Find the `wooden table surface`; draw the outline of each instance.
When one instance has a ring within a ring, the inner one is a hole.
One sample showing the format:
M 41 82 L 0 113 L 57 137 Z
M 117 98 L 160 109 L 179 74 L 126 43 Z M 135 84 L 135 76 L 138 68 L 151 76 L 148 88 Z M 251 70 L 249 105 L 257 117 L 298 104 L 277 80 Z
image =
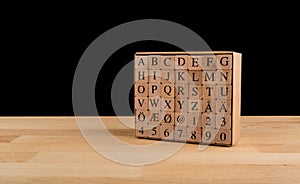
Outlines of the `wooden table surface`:
M 254 117 L 242 117 L 241 130 L 241 138 L 236 146 L 228 147 L 210 146 L 203 151 L 199 151 L 199 144 L 186 144 L 177 152 L 169 158 L 149 165 L 135 166 L 118 163 L 106 158 L 93 149 L 83 137 L 74 117 L 0 117 L 0 183 L 129 183 L 232 183 L 300 183 L 300 117 L 262 117 L 256 116 Z M 118 139 L 131 144 L 153 144 L 158 141 L 139 139 L 133 137 L 135 131 L 120 123 L 120 119 L 130 122 L 133 117 L 103 117 L 102 120 L 112 134 Z M 99 117 L 78 117 L 84 120 Z

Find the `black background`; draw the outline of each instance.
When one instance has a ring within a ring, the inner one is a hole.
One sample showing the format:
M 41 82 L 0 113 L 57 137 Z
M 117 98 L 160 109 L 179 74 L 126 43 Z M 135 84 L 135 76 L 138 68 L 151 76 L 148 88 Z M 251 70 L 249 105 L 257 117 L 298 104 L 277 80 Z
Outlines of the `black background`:
M 123 23 L 130 21 L 149 18 L 169 20 L 180 24 L 192 30 L 202 37 L 212 50 L 224 50 L 241 52 L 243 56 L 242 81 L 242 115 L 300 115 L 297 105 L 300 103 L 298 85 L 299 30 L 297 26 L 296 12 L 290 7 L 279 5 L 277 9 L 267 6 L 263 7 L 259 6 L 249 7 L 246 5 L 233 9 L 225 7 L 218 9 L 211 7 L 207 12 L 202 9 L 173 13 L 167 12 L 163 15 L 159 15 L 155 12 L 146 14 L 142 11 L 128 15 L 120 13 L 101 13 L 101 11 L 88 11 L 84 14 L 80 11 L 68 12 L 64 9 L 45 9 L 22 11 L 15 10 L 4 13 L 2 19 L 0 81 L 1 86 L 0 99 L 0 116 L 69 116 L 74 115 L 72 105 L 72 83 L 75 70 L 81 56 L 90 43 L 104 32 Z M 165 43 L 150 41 L 144 41 L 125 46 L 112 55 L 104 66 L 99 75 L 96 88 L 96 101 L 99 106 L 100 115 L 115 115 L 110 103 L 110 91 L 112 82 L 115 76 L 122 67 L 133 59 L 134 51 L 171 51 L 177 48 Z M 128 98 L 128 102 L 132 104 L 133 99 L 132 94 Z

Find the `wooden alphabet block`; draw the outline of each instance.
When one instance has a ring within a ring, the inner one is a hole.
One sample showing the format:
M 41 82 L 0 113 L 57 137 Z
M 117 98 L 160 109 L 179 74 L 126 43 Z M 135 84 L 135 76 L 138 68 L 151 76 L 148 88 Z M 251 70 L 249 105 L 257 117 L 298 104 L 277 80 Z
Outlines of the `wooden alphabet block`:
M 148 83 L 139 81 L 137 81 L 134 86 L 135 94 L 136 97 L 147 97 L 148 95 L 149 90 L 148 89 Z
M 175 119 L 174 112 L 172 111 L 161 111 L 161 124 L 164 125 L 174 125 Z
M 144 123 L 136 123 L 135 126 L 135 133 L 136 137 L 141 138 L 148 138 L 150 130 L 149 129 L 149 125 L 148 123 L 142 124 Z
M 189 126 L 188 129 L 188 140 L 186 141 L 190 142 L 195 143 L 200 143 L 201 141 L 201 128 L 196 126 Z
M 201 128 L 202 126 L 202 114 L 200 113 L 188 113 L 187 120 L 187 125 L 190 127 L 197 127 Z
M 187 126 L 175 125 L 174 130 L 174 139 L 175 141 L 186 142 L 188 139 L 188 128 Z
M 201 113 L 203 109 L 202 108 L 202 100 L 196 99 L 188 99 L 188 112 L 191 113 Z
M 149 121 L 149 124 L 153 125 L 151 126 L 155 125 L 156 126 L 160 124 L 161 118 L 161 112 L 159 111 L 149 111 L 149 119 L 148 117 Z
M 205 130 L 206 128 L 208 129 L 212 129 L 216 128 L 216 114 L 212 114 L 214 113 L 210 114 L 203 114 L 202 117 L 202 126 Z
M 169 83 L 167 82 L 174 84 L 175 82 L 175 74 L 174 70 L 161 70 L 161 82 L 164 83 Z
M 159 70 L 149 70 L 148 73 L 148 78 L 150 79 L 148 79 L 150 84 L 153 83 L 160 83 L 162 79 L 161 70 L 157 69 Z
M 217 68 L 217 59 L 215 55 L 211 54 L 207 55 L 203 55 L 202 57 L 201 66 L 204 71 L 216 70 Z
M 216 140 L 215 142 L 215 138 L 217 134 L 217 129 L 211 129 L 205 128 L 207 129 L 202 129 L 202 136 L 201 143 L 204 144 L 215 144 Z
M 198 84 L 189 84 L 188 87 L 189 85 L 188 90 L 188 98 L 191 99 L 202 99 L 203 97 L 203 92 L 202 90 L 203 86 Z
M 217 69 L 220 70 L 231 70 L 232 68 L 232 55 L 230 54 L 221 54 L 223 55 L 218 55 L 216 56 L 217 60 Z
M 161 111 L 174 111 L 175 109 L 175 104 L 174 106 L 175 102 L 175 99 L 173 98 L 161 98 L 162 102 L 161 100 Z
M 135 55 L 135 70 L 148 70 L 148 56 L 143 56 Z
M 149 106 L 148 99 L 148 97 L 135 97 L 135 103 L 134 103 L 136 111 L 137 110 L 148 110 Z
M 166 83 L 162 83 L 161 85 L 161 89 L 160 87 L 161 91 L 160 94 L 161 98 L 174 98 L 175 94 L 175 84 L 174 84 L 168 82 Z
M 146 98 L 150 101 L 148 101 L 148 109 L 151 111 L 160 111 L 161 109 L 161 105 L 162 101 L 161 103 L 162 99 L 159 97 L 150 97 Z
M 160 140 L 168 140 L 193 143 L 232 146 L 238 142 L 240 135 L 240 113 L 241 91 L 241 54 L 236 52 L 226 51 L 214 51 L 210 52 L 139 52 L 135 54 L 134 75 L 134 102 L 135 124 L 135 137 Z
M 202 71 L 196 70 L 191 70 L 189 71 L 188 72 L 188 82 L 189 84 L 193 84 L 197 85 L 198 83 L 198 85 L 202 83 Z
M 148 83 L 149 79 L 148 70 L 135 70 L 134 78 L 134 82 L 141 82 Z
M 204 84 L 202 88 L 202 95 L 203 99 L 211 99 L 209 100 L 216 99 L 217 97 L 216 93 L 217 91 L 217 87 L 216 85 Z
M 175 70 L 187 70 L 188 68 L 188 55 L 175 55 Z
M 161 66 L 161 69 L 164 70 L 174 70 L 175 66 L 175 59 L 174 55 L 164 55 L 160 56 L 161 60 L 160 58 L 161 64 L 160 62 Z
M 174 140 L 174 125 L 165 125 L 165 124 L 161 126 L 160 131 L 160 136 L 162 140 Z
M 188 124 L 188 116 L 189 114 L 187 113 L 175 112 L 175 120 L 174 118 L 175 122 L 175 126 L 179 125 L 182 126 L 187 126 Z
M 216 100 L 216 113 L 226 113 L 231 114 L 231 101 L 229 100 Z
M 179 83 L 188 84 L 188 74 L 189 76 L 188 70 L 175 70 L 175 83 Z
M 148 138 L 155 139 L 160 139 L 160 129 L 161 125 L 160 124 L 156 124 L 155 122 L 155 124 L 149 123 L 149 125 Z
M 188 93 L 189 87 L 188 89 L 188 84 L 176 83 L 175 86 L 175 97 L 178 98 L 184 98 L 184 99 L 188 98 L 189 92 Z
M 231 141 L 231 130 L 225 129 L 219 129 L 219 131 L 217 132 L 215 140 L 216 144 L 226 145 L 230 145 Z
M 204 114 L 213 114 L 217 113 L 216 108 L 216 100 L 204 99 L 202 101 L 202 111 L 200 111 Z
M 144 124 L 148 124 L 149 122 L 150 111 L 146 110 L 144 110 L 138 109 L 140 110 L 135 110 L 135 122 L 137 123 Z
M 215 82 L 217 84 L 231 84 L 232 80 L 231 81 L 232 75 L 232 70 L 217 70 L 216 74 L 215 77 L 216 75 Z M 207 78 L 208 79 L 210 79 L 208 75 Z M 208 82 L 210 82 L 209 80 Z
M 213 71 L 205 70 L 202 72 L 202 84 L 216 85 L 214 84 L 216 84 L 217 76 L 217 71 Z M 220 73 L 220 77 L 221 79 L 221 74 Z M 223 77 L 223 74 L 222 76 Z M 223 78 L 222 79 L 224 80 Z
M 188 112 L 188 99 L 186 98 L 175 98 L 175 112 L 186 113 Z
M 151 97 L 160 97 L 161 91 L 162 84 L 161 86 L 160 82 L 151 82 L 150 84 L 149 82 L 148 89 L 148 96 Z
M 149 55 L 148 58 L 148 66 L 149 70 L 160 70 L 161 66 L 160 55 Z
M 220 84 L 216 86 L 216 99 L 223 100 L 231 100 L 232 98 L 232 85 L 229 84 L 221 85 Z
M 231 129 L 231 123 L 232 125 L 231 118 L 231 114 L 227 113 L 218 113 L 216 116 L 216 128 L 229 129 Z
M 195 55 L 197 56 L 188 56 L 188 69 L 191 71 L 198 71 L 203 70 L 202 65 L 203 56 Z

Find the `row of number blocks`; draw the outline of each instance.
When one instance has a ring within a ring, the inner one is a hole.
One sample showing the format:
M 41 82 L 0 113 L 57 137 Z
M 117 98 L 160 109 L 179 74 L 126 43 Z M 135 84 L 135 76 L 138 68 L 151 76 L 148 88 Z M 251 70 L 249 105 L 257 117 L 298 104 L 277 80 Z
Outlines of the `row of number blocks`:
M 239 99 L 240 95 L 235 94 L 235 99 L 233 92 L 239 93 L 240 80 L 233 80 L 240 77 L 240 66 L 235 66 L 241 61 L 240 54 L 231 52 L 197 53 L 178 53 L 137 53 L 135 56 L 135 108 L 136 136 L 142 138 L 169 140 L 182 141 L 211 144 L 233 145 L 237 140 L 239 136 Z M 238 60 L 234 62 L 234 58 L 238 58 Z
M 167 113 L 160 112 L 140 111 L 136 111 L 136 136 L 142 138 L 169 140 L 180 141 L 194 143 L 214 144 L 231 145 L 231 125 L 230 116 L 225 117 L 221 115 L 215 114 L 181 113 L 177 113 L 165 112 Z M 170 121 L 174 120 L 175 125 Z M 219 121 L 215 120 L 219 119 Z

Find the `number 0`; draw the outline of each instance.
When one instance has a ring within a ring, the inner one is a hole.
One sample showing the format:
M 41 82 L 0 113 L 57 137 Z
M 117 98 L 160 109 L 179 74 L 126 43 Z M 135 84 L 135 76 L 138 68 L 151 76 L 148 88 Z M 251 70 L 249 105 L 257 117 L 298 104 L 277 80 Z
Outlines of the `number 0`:
M 226 139 L 226 134 L 224 132 L 220 134 L 220 139 L 221 141 L 225 141 Z

